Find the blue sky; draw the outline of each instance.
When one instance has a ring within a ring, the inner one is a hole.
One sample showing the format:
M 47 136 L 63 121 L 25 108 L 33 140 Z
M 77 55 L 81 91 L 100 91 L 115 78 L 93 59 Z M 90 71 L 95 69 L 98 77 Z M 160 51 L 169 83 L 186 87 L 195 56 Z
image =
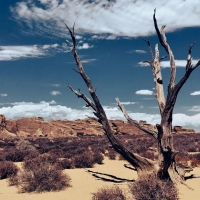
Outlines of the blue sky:
M 188 50 L 191 43 L 196 41 L 192 55 L 194 65 L 200 58 L 200 2 L 196 0 L 169 0 L 168 2 L 159 0 L 128 0 L 124 1 L 120 0 L 98 0 L 94 1 L 80 0 L 9 0 L 2 3 L 0 9 L 0 64 L 1 68 L 0 77 L 0 113 L 4 114 L 8 119 L 15 119 L 23 117 L 43 117 L 47 120 L 54 119 L 67 119 L 72 120 L 85 117 L 92 114 L 91 110 L 85 107 L 83 100 L 78 98 L 66 87 L 69 83 L 74 89 L 78 89 L 87 94 L 87 89 L 81 78 L 73 69 L 77 69 L 71 51 L 71 47 L 69 34 L 65 27 L 64 23 L 71 27 L 75 21 L 77 48 L 86 72 L 89 76 L 105 109 L 109 119 L 125 119 L 117 107 L 115 98 L 119 97 L 132 117 L 137 120 L 145 120 L 153 124 L 160 123 L 159 111 L 156 100 L 152 94 L 154 87 L 152 72 L 150 66 L 145 66 L 141 61 L 150 60 L 148 48 L 143 39 L 149 39 L 153 49 L 158 41 L 155 32 L 152 19 L 154 8 L 158 9 L 156 15 L 159 27 L 167 25 L 165 29 L 167 38 L 176 59 L 177 71 L 176 81 L 180 80 L 184 73 Z M 178 97 L 174 112 L 174 125 L 181 125 L 200 130 L 200 68 L 197 68 L 183 87 Z M 167 57 L 161 64 L 164 84 L 166 90 L 169 78 L 169 61 Z M 159 46 L 160 56 L 166 55 L 165 51 Z

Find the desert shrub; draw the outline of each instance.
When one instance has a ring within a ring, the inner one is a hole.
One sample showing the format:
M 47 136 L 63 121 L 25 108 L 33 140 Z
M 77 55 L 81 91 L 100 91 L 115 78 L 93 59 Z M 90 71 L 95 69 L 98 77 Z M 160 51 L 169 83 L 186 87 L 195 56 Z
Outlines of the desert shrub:
M 53 149 L 51 150 L 47 153 L 53 156 L 55 156 L 61 158 L 63 157 L 63 153 L 64 154 L 62 149 Z
M 93 153 L 93 162 L 98 164 L 102 164 L 104 159 L 104 158 L 101 152 L 97 150 L 94 150 Z
M 24 161 L 29 160 L 36 158 L 40 155 L 38 151 L 36 150 L 31 150 L 31 152 L 30 150 L 24 158 Z
M 28 140 L 20 139 L 19 140 L 14 142 L 15 144 L 16 149 L 21 150 L 36 150 L 36 148 L 32 145 L 34 144 L 31 144 Z
M 118 159 L 121 160 L 125 160 L 125 158 L 120 154 Z
M 108 153 L 105 155 L 108 156 L 109 159 L 112 160 L 116 160 L 117 155 L 116 151 L 112 150 L 114 149 L 109 149 Z
M 93 193 L 92 200 L 126 200 L 126 198 L 124 194 L 123 193 L 122 188 L 121 190 L 118 186 L 114 186 L 110 188 L 106 187 L 99 189 L 98 190 L 96 193 Z
M 11 148 L 3 150 L 5 154 L 5 160 L 15 162 L 19 162 L 23 161 L 24 157 L 28 155 L 29 151 L 21 150 L 14 148 Z
M 18 168 L 13 162 L 7 161 L 1 161 L 0 164 L 0 179 L 4 179 L 7 178 L 12 175 L 16 175 L 19 169 Z
M 58 163 L 58 166 L 60 166 L 62 170 L 63 169 L 71 169 L 75 168 L 74 159 L 62 159 L 64 160 L 60 160 Z
M 25 160 L 23 164 L 23 168 L 29 170 L 35 170 L 33 169 L 34 167 L 39 168 L 44 162 L 44 164 L 46 163 L 50 165 L 57 165 L 59 160 L 56 156 L 54 156 L 43 154 L 45 155 L 41 155 L 33 159 L 27 160 Z
M 85 151 L 84 153 L 77 155 L 74 157 L 74 164 L 76 168 L 89 168 L 93 167 L 94 163 L 93 157 L 91 152 Z
M 156 176 L 150 175 L 152 176 L 147 176 L 136 181 L 136 182 L 129 184 L 129 188 L 131 193 L 134 197 L 137 200 L 142 200 L 140 199 L 149 200 L 158 200 L 156 199 L 163 200 L 178 200 L 178 193 L 177 189 L 173 183 L 171 181 L 167 180 L 160 180 L 155 177 Z
M 70 182 L 71 180 L 69 176 L 63 173 L 59 166 L 58 168 L 57 162 L 53 162 L 51 157 L 49 156 L 39 156 L 39 157 L 32 160 L 28 160 L 24 162 L 23 167 L 22 165 L 23 171 L 19 172 L 17 185 L 18 187 L 20 192 L 37 192 L 37 193 L 49 191 L 58 191 L 70 186 Z
M 183 152 L 179 153 L 176 157 L 176 162 L 186 165 L 188 165 L 188 161 L 190 160 L 190 157 L 188 153 L 186 152 Z
M 4 161 L 5 159 L 5 151 L 0 151 L 0 161 Z
M 146 150 L 142 152 L 141 151 L 140 155 L 146 158 L 154 160 L 156 159 L 155 153 L 152 151 L 151 152 Z

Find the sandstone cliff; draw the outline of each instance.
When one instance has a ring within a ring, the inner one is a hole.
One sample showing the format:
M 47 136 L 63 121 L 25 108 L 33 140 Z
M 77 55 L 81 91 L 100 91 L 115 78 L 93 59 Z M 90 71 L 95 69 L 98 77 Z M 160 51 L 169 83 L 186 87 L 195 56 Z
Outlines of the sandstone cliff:
M 16 120 L 6 120 L 4 115 L 0 115 L 0 138 L 15 137 L 54 137 L 77 136 L 81 136 L 88 135 L 92 136 L 97 135 L 103 135 L 104 131 L 101 125 L 96 121 L 92 119 L 77 120 L 73 121 L 65 120 L 53 120 L 49 122 L 44 121 L 44 119 L 39 117 L 39 118 L 34 117 L 30 118 L 23 118 Z M 120 120 L 109 120 L 110 124 L 115 131 L 115 134 L 143 134 L 144 132 L 139 129 L 133 125 L 132 125 L 127 122 Z M 189 129 L 185 129 L 179 126 L 174 127 L 174 133 L 192 133 L 196 131 Z M 140 123 L 146 126 L 150 129 L 155 129 L 155 127 L 151 125 L 146 123 L 146 121 L 140 121 Z

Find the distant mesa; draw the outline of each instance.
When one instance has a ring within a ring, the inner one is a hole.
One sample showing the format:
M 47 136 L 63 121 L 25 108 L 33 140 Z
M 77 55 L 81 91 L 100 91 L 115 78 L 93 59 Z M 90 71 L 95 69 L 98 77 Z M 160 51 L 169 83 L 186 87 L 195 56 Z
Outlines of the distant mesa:
M 94 120 L 89 118 L 81 120 L 79 119 L 74 121 L 64 120 L 52 120 L 49 122 L 45 121 L 42 117 L 22 118 L 17 120 L 6 120 L 5 115 L 0 115 L 0 138 L 19 137 L 46 137 L 51 138 L 60 137 L 73 136 L 71 137 L 80 136 L 97 136 L 104 135 L 104 131 L 101 124 Z M 132 125 L 127 122 L 120 120 L 109 120 L 110 124 L 116 134 L 124 135 L 127 134 L 131 135 L 136 134 L 144 134 L 144 132 L 133 125 Z M 187 129 L 180 126 L 176 126 L 172 129 L 174 134 L 189 133 L 195 133 L 194 129 Z M 142 120 L 138 122 L 151 130 L 156 130 L 156 127 Z

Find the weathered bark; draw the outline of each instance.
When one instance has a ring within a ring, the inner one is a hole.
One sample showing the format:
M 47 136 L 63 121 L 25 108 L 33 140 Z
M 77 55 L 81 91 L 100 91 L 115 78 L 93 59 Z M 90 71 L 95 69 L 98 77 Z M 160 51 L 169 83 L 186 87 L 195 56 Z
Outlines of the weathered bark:
M 140 156 L 137 154 L 132 152 L 122 145 L 118 139 L 114 136 L 114 132 L 109 123 L 107 117 L 98 97 L 97 96 L 91 81 L 85 72 L 76 50 L 76 41 L 74 33 L 74 25 L 72 31 L 66 26 L 70 33 L 72 40 L 72 52 L 76 62 L 78 69 L 76 72 L 80 74 L 87 86 L 92 100 L 80 92 L 75 90 L 69 85 L 68 86 L 78 97 L 84 99 L 87 107 L 91 107 L 94 111 L 95 119 L 102 124 L 106 135 L 115 150 L 120 154 L 137 170 L 139 178 L 150 173 L 154 173 L 161 179 L 169 179 L 176 183 L 184 182 L 184 177 L 186 170 L 182 167 L 176 165 L 175 157 L 178 152 L 174 150 L 173 144 L 172 127 L 172 115 L 177 96 L 180 90 L 189 77 L 192 71 L 200 65 L 200 60 L 194 67 L 192 63 L 191 53 L 194 42 L 189 49 L 185 74 L 181 80 L 175 85 L 176 67 L 173 53 L 167 41 L 164 31 L 165 26 L 162 26 L 160 32 L 157 25 L 157 21 L 155 17 L 155 10 L 154 12 L 153 18 L 154 22 L 154 26 L 161 45 L 163 46 L 170 58 L 170 78 L 168 88 L 167 98 L 165 99 L 162 76 L 161 72 L 160 61 L 166 57 L 166 56 L 160 58 L 159 56 L 158 43 L 155 47 L 155 58 L 151 48 L 150 42 L 146 40 L 150 51 L 151 61 L 143 61 L 149 63 L 152 69 L 156 91 L 155 97 L 156 97 L 160 111 L 161 119 L 161 123 L 156 125 L 158 131 L 150 130 L 144 125 L 139 124 L 136 120 L 131 119 L 124 107 L 120 102 L 118 98 L 116 98 L 118 105 L 128 122 L 134 125 L 156 139 L 158 143 L 158 161 L 153 161 Z
M 174 183 L 179 183 L 184 181 L 184 177 L 186 170 L 182 167 L 176 165 L 175 157 L 178 152 L 174 150 L 173 144 L 172 127 L 172 117 L 173 111 L 177 96 L 181 88 L 189 77 L 192 71 L 200 65 L 200 61 L 198 61 L 196 65 L 192 67 L 192 62 L 191 53 L 194 43 L 190 46 L 188 55 L 185 75 L 183 77 L 177 84 L 175 84 L 176 70 L 176 66 L 174 56 L 172 51 L 167 41 L 164 31 L 165 26 L 161 26 L 161 34 L 157 25 L 157 21 L 155 17 L 155 10 L 154 12 L 153 19 L 156 32 L 160 43 L 164 48 L 168 54 L 170 59 L 170 78 L 169 82 L 168 89 L 167 99 L 165 100 L 161 70 L 160 66 L 160 62 L 165 56 L 159 59 L 159 54 L 158 45 L 155 46 L 155 59 L 152 51 L 150 43 L 147 39 L 146 41 L 150 51 L 150 55 L 152 60 L 148 61 L 143 61 L 149 63 L 152 69 L 153 73 L 156 92 L 157 93 L 153 95 L 156 97 L 160 111 L 161 119 L 161 123 L 156 125 L 158 131 L 157 134 L 157 138 L 153 137 L 158 140 L 158 159 L 156 164 L 158 169 L 157 176 L 161 179 L 171 179 Z M 119 107 L 128 121 L 133 124 L 134 120 L 130 118 L 118 99 L 116 99 Z M 143 127 L 137 126 L 142 130 L 143 130 Z
M 88 90 L 93 100 L 93 101 L 79 91 L 74 90 L 69 84 L 68 87 L 76 94 L 78 98 L 80 98 L 84 99 L 87 104 L 86 106 L 90 107 L 94 110 L 94 114 L 98 119 L 98 120 L 103 126 L 103 128 L 110 142 L 115 150 L 116 151 L 120 154 L 131 164 L 135 167 L 139 175 L 139 176 L 143 176 L 145 174 L 150 173 L 155 170 L 155 162 L 143 157 L 142 157 L 135 153 L 133 153 L 123 146 L 120 142 L 114 135 L 114 132 L 111 127 L 108 120 L 104 110 L 96 94 L 96 92 L 93 87 L 91 80 L 89 78 L 85 73 L 84 69 L 82 65 L 79 57 L 76 50 L 76 40 L 74 34 L 74 26 L 71 32 L 67 25 L 66 26 L 70 33 L 72 40 L 72 52 L 76 62 L 78 69 L 77 73 L 79 73 L 88 87 Z

